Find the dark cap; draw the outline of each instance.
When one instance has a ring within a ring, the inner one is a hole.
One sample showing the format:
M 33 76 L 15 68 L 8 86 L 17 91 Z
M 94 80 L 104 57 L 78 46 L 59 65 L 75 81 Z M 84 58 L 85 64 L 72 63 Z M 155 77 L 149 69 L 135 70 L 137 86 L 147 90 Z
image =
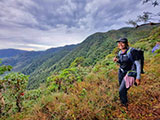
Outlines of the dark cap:
M 115 42 L 119 42 L 128 43 L 128 39 L 126 38 L 121 38 Z

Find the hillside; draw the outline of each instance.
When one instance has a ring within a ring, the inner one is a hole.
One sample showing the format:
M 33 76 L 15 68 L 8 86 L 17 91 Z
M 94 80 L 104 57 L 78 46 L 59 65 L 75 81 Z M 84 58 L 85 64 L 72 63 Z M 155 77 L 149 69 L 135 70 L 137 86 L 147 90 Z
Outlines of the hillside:
M 145 51 L 145 68 L 144 66 L 145 73 L 142 77 L 142 81 L 140 86 L 134 86 L 130 89 L 128 94 L 129 100 L 129 106 L 127 110 L 120 105 L 118 94 L 118 87 L 117 74 L 117 69 L 118 69 L 117 65 L 112 62 L 112 59 L 115 54 L 117 50 L 116 49 L 110 54 L 105 57 L 105 59 L 100 60 L 89 73 L 85 76 L 81 82 L 75 80 L 74 83 L 70 77 L 70 82 L 74 86 L 68 86 L 66 81 L 62 81 L 60 90 L 53 88 L 55 90 L 52 95 L 47 96 L 47 98 L 43 97 L 35 106 L 33 109 L 34 114 L 32 115 L 26 116 L 26 119 L 31 118 L 35 120 L 39 118 L 48 119 L 85 119 L 92 120 L 90 119 L 102 120 L 107 119 L 111 120 L 118 119 L 130 119 L 135 120 L 139 119 L 146 120 L 156 120 L 160 119 L 160 105 L 159 107 L 160 99 L 160 68 L 159 70 L 160 65 L 159 60 L 160 62 L 160 52 L 155 53 L 151 53 L 151 51 L 156 42 L 160 41 L 160 28 L 159 28 L 151 32 L 150 36 L 140 40 L 133 45 L 133 47 L 140 48 Z M 68 74 L 67 71 L 71 71 L 73 68 L 68 69 L 64 70 L 64 75 L 72 75 L 73 76 L 78 73 L 71 72 Z M 50 86 L 54 86 L 53 82 L 58 80 L 58 76 L 56 77 L 52 76 L 50 80 Z M 79 75 L 82 70 L 87 68 L 81 68 L 79 65 Z M 62 77 L 63 73 L 62 71 L 60 75 L 61 80 L 66 79 Z M 66 89 L 63 94 L 64 86 Z M 49 87 L 47 90 L 51 90 Z
M 26 65 L 31 63 L 33 59 L 34 59 L 43 52 L 39 51 L 25 51 L 27 52 L 22 52 L 18 54 L 17 54 L 14 56 L 10 57 L 2 58 L 2 64 L 9 65 L 13 66 L 13 71 L 21 71 Z M 13 52 L 12 50 L 11 54 Z
M 35 85 L 37 86 L 36 84 L 37 82 L 35 81 L 46 81 L 46 72 L 49 73 L 59 72 L 59 71 L 64 69 L 70 66 L 73 61 L 78 57 L 84 57 L 84 62 L 83 60 L 82 66 L 92 66 L 96 64 L 97 62 L 98 61 L 104 59 L 104 57 L 112 51 L 116 45 L 116 43 L 115 41 L 121 37 L 126 37 L 129 39 L 130 43 L 134 43 L 139 40 L 139 39 L 144 38 L 150 35 L 150 31 L 156 27 L 158 26 L 151 26 L 147 25 L 145 26 L 137 28 L 139 29 L 133 28 L 123 28 L 118 30 L 114 30 L 103 33 L 96 33 L 88 37 L 74 49 L 66 55 L 64 56 L 60 59 L 56 63 L 49 66 L 50 67 L 44 67 L 48 65 L 48 63 L 46 62 L 33 73 L 40 73 L 42 72 L 41 68 L 43 68 L 43 74 L 41 78 L 39 75 L 40 74 L 33 74 L 37 76 L 36 78 L 32 77 L 32 73 L 31 75 L 32 79 L 30 79 L 30 83 L 32 83 L 34 82 L 35 84 L 30 84 L 29 87 L 30 88 L 34 88 Z
M 26 53 L 28 51 L 14 49 L 0 49 L 0 58 L 12 57 L 18 55 L 19 54 Z
M 141 86 L 133 86 L 128 92 L 129 103 L 128 110 L 121 105 L 119 100 L 118 91 L 119 87 L 117 77 L 118 66 L 112 60 L 118 50 L 116 47 L 110 54 L 106 55 L 104 59 L 99 60 L 93 67 L 83 67 L 83 61 L 86 60 L 82 57 L 76 58 L 69 67 L 70 68 L 65 69 L 58 73 L 51 75 L 47 80 L 47 84 L 41 85 L 41 87 L 37 89 L 33 90 L 25 91 L 25 95 L 23 97 L 23 111 L 18 113 L 15 106 L 14 107 L 14 102 L 8 101 L 8 106 L 12 106 L 10 111 L 5 113 L 5 115 L 0 118 L 7 120 L 37 120 L 41 119 L 48 120 L 64 119 L 75 120 L 75 119 L 82 120 L 113 120 L 117 119 L 138 120 L 159 120 L 160 118 L 160 74 L 159 76 L 160 71 L 159 66 L 160 68 L 160 50 L 158 50 L 154 53 L 150 52 L 155 44 L 160 41 L 160 27 L 151 31 L 149 36 L 138 40 L 131 47 L 139 48 L 143 49 L 145 54 L 145 64 L 144 68 L 145 74 L 142 75 L 141 82 Z M 6 91 L 6 96 L 8 94 Z
M 113 50 L 116 45 L 116 43 L 115 41 L 121 37 L 126 37 L 128 38 L 130 43 L 134 43 L 140 39 L 149 36 L 151 30 L 152 30 L 158 26 L 160 25 L 155 26 L 145 25 L 147 26 L 140 27 L 136 29 L 137 28 L 122 28 L 118 30 L 113 30 L 103 33 L 96 33 L 86 38 L 77 48 L 72 51 L 66 56 L 57 63 L 55 71 L 59 71 L 60 70 L 68 67 L 71 63 L 77 57 L 83 56 L 85 59 L 83 63 L 83 66 L 86 66 L 95 65 L 97 61 L 101 60 L 102 59 Z
M 25 67 L 20 71 L 25 74 L 30 75 L 30 78 L 28 83 L 28 87 L 29 89 L 38 88 L 40 84 L 40 83 L 44 83 L 44 81 L 52 74 L 50 74 L 55 68 L 54 64 L 55 64 L 65 56 L 77 46 L 78 45 L 68 45 L 70 46 L 66 46 L 58 48 L 56 49 L 58 50 L 54 51 L 51 49 L 50 49 L 46 51 L 42 54 L 36 57 L 36 59 L 33 59 L 32 62 Z
M 34 51 L 16 55 L 17 56 L 10 57 L 6 59 L 2 59 L 4 64 L 9 65 L 7 64 L 12 65 L 14 69 L 12 70 L 22 72 L 27 75 L 30 75 L 30 79 L 29 81 L 28 88 L 31 89 L 39 87 L 40 83 L 42 83 L 46 82 L 47 77 L 53 73 L 56 73 L 70 66 L 73 61 L 78 57 L 83 57 L 84 59 L 82 65 L 84 67 L 90 66 L 94 66 L 97 62 L 98 61 L 104 59 L 107 54 L 110 54 L 116 45 L 115 41 L 121 37 L 126 37 L 128 38 L 130 43 L 134 43 L 140 39 L 149 36 L 151 31 L 159 25 L 151 25 L 153 26 L 148 25 L 144 25 L 144 26 L 137 28 L 122 28 L 118 30 L 113 30 L 103 33 L 96 33 L 86 38 L 83 42 L 79 44 L 74 46 L 74 45 L 57 48 L 53 48 L 45 51 L 41 51 L 35 52 Z
M 41 83 L 50 75 L 50 73 L 54 68 L 54 64 L 66 55 L 73 49 L 78 45 L 67 45 L 67 46 L 55 48 L 51 48 L 45 51 L 28 51 L 22 52 L 24 51 L 10 49 L 8 50 L 2 50 L 2 53 L 0 50 L 0 56 L 2 59 L 2 64 L 6 65 L 10 65 L 13 66 L 13 71 L 21 72 L 27 75 L 30 75 L 30 80 L 28 84 L 28 86 L 32 86 L 32 88 L 36 88 L 40 85 L 38 84 Z M 16 53 L 9 57 L 9 55 L 10 55 L 16 51 L 20 51 Z M 6 57 L 4 58 L 2 58 L 5 54 L 6 54 Z M 7 52 L 10 51 L 10 53 Z M 50 67 L 53 66 L 53 68 Z M 39 74 L 40 73 L 42 74 Z

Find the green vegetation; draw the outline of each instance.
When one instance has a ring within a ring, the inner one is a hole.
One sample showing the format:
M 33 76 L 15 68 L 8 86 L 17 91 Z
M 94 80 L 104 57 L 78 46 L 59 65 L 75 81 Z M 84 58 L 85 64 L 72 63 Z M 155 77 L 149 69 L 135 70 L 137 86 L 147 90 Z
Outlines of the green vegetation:
M 160 27 L 153 28 L 148 35 L 143 31 L 147 31 L 148 27 L 142 28 L 138 28 L 139 32 L 133 32 L 134 30 L 127 36 L 132 44 L 132 47 L 139 48 L 143 49 L 145 53 L 145 64 L 144 69 L 145 73 L 142 77 L 142 81 L 140 86 L 134 86 L 130 89 L 128 94 L 129 102 L 128 111 L 123 107 L 121 105 L 119 101 L 118 91 L 119 85 L 118 87 L 117 72 L 118 68 L 117 64 L 112 61 L 113 58 L 118 51 L 118 49 L 112 46 L 110 46 L 112 50 L 103 52 L 100 52 L 100 56 L 105 53 L 107 54 L 103 57 L 99 57 L 96 51 L 102 49 L 97 45 L 100 44 L 103 49 L 104 42 L 100 42 L 101 38 L 103 41 L 103 34 L 99 33 L 94 34 L 95 36 L 91 36 L 85 41 L 58 62 L 56 65 L 62 64 L 63 68 L 67 63 L 60 63 L 64 60 L 67 60 L 68 63 L 68 67 L 59 71 L 54 69 L 51 76 L 49 76 L 45 83 L 41 84 L 38 89 L 30 90 L 26 90 L 22 92 L 24 93 L 22 102 L 20 104 L 24 106 L 21 112 L 17 111 L 18 106 L 12 107 L 12 111 L 6 111 L 5 115 L 1 116 L 1 119 L 10 120 L 35 120 L 39 119 L 50 120 L 56 120 L 63 119 L 67 120 L 82 119 L 92 120 L 94 119 L 99 120 L 104 119 L 102 120 L 126 119 L 130 120 L 143 119 L 159 119 L 159 114 L 160 106 L 159 108 L 160 98 L 160 74 L 159 64 L 160 58 L 160 53 L 158 49 L 155 53 L 151 53 L 151 51 L 156 42 L 160 41 Z M 122 32 L 123 33 L 128 34 L 126 30 L 131 28 L 126 28 L 118 30 L 118 34 L 123 36 Z M 116 31 L 111 31 L 104 34 L 108 34 L 118 38 L 121 36 L 117 36 Z M 91 58 L 95 55 L 98 58 L 92 59 L 89 63 L 87 58 Z M 16 86 L 16 81 L 8 88 L 14 92 L 11 86 Z M 107 41 L 106 43 L 114 44 L 115 40 L 114 38 L 112 42 Z M 84 48 L 86 51 L 84 55 L 80 56 L 83 52 Z M 16 104 L 15 97 L 11 103 Z M 134 41 L 131 39 L 134 35 Z M 9 76 L 10 80 L 12 78 L 10 74 Z M 14 82 L 16 80 L 14 76 L 13 78 Z M 27 78 L 22 75 L 22 78 Z M 97 39 L 100 41 L 96 43 Z M 96 39 L 92 39 L 96 36 Z M 91 45 L 92 47 L 90 47 L 87 45 Z M 72 53 L 74 57 L 72 59 Z M 92 48 L 94 45 L 94 49 Z
M 65 69 L 61 71 L 58 75 L 54 74 L 52 76 L 48 77 L 47 82 L 48 86 L 48 90 L 54 92 L 58 92 L 56 91 L 68 93 L 68 89 L 72 88 L 73 87 L 73 83 L 78 82 L 82 82 L 84 78 L 90 70 L 90 68 L 89 67 L 85 68 L 86 67 L 81 67 L 81 63 L 82 65 L 84 58 L 82 57 L 78 57 L 80 58 L 76 58 L 73 62 L 70 67 Z
M 38 87 L 40 83 L 44 83 L 45 82 L 47 77 L 51 75 L 52 73 L 56 73 L 64 69 L 69 67 L 74 60 L 78 57 L 83 57 L 84 59 L 82 65 L 84 67 L 93 66 L 99 61 L 104 59 L 106 55 L 110 54 L 115 47 L 116 47 L 116 43 L 115 41 L 121 37 L 126 37 L 129 39 L 130 43 L 134 43 L 140 39 L 147 37 L 150 35 L 150 31 L 157 27 L 156 25 L 154 26 L 144 26 L 137 29 L 135 28 L 123 28 L 118 30 L 114 30 L 104 33 L 96 33 L 86 38 L 83 42 L 76 46 L 73 50 L 69 51 L 66 51 L 58 52 L 53 58 L 47 59 L 40 65 L 35 68 L 34 72 L 33 72 L 30 74 L 29 75 L 31 76 L 29 82 L 28 88 L 32 89 Z M 28 70 L 33 69 L 29 65 Z M 61 58 L 57 60 L 56 61 L 57 58 Z M 43 59 L 43 57 L 40 59 L 39 60 Z M 35 62 L 38 63 L 38 62 L 39 61 Z M 56 60 L 55 62 L 53 61 Z
M 7 59 L 6 57 L 2 62 L 6 65 L 12 65 L 14 71 L 18 71 L 23 73 L 26 75 L 30 75 L 28 84 L 27 88 L 30 89 L 35 89 L 39 87 L 41 83 L 46 83 L 46 81 L 47 77 L 48 77 L 54 73 L 57 73 L 64 69 L 68 68 L 75 59 L 79 57 L 83 57 L 84 58 L 83 63 L 80 65 L 84 67 L 92 66 L 92 67 L 99 61 L 104 59 L 106 55 L 110 54 L 115 47 L 116 47 L 116 43 L 115 41 L 121 37 L 126 37 L 128 38 L 130 43 L 132 44 L 139 40 L 139 39 L 146 38 L 150 35 L 150 31 L 151 31 L 157 27 L 159 26 L 157 25 L 147 25 L 137 28 L 129 28 L 129 27 L 118 29 L 120 30 L 112 30 L 107 32 L 101 33 L 96 33 L 88 37 L 81 43 L 77 45 L 73 45 L 56 48 L 54 48 L 44 51 L 35 52 L 33 51 L 18 55 Z
M 56 68 L 55 64 L 65 56 L 72 50 L 77 46 L 74 45 L 69 45 L 71 46 L 66 46 L 61 48 L 61 47 L 54 51 L 50 49 L 51 50 L 47 50 L 43 55 L 36 56 L 38 57 L 35 59 L 27 66 L 22 70 L 22 73 L 29 75 L 30 75 L 30 77 L 28 85 L 28 89 L 38 88 L 41 82 L 42 83 L 46 82 L 47 77 L 48 77 L 52 74 L 50 73 L 56 69 Z
M 27 82 L 28 78 L 29 77 L 25 75 L 20 73 L 9 73 L 8 75 L 4 75 L 3 78 L 0 79 L 0 118 L 2 114 L 3 115 L 6 115 L 6 117 L 9 112 L 17 112 L 15 111 L 21 112 L 22 110 L 22 104 L 24 92 L 26 89 Z M 4 66 L 0 66 L 0 74 L 2 75 L 6 73 L 4 72 L 11 71 L 12 67 L 10 66 L 6 66 L 2 65 Z
M 5 98 L 8 102 L 9 103 L 15 102 L 16 105 L 19 113 L 20 112 L 22 111 L 22 103 L 23 97 L 21 96 L 23 96 L 26 89 L 27 82 L 28 80 L 28 76 L 25 75 L 20 73 L 11 73 L 7 75 L 6 75 L 2 81 L 3 81 L 4 86 L 6 86 L 5 95 L 4 94 Z

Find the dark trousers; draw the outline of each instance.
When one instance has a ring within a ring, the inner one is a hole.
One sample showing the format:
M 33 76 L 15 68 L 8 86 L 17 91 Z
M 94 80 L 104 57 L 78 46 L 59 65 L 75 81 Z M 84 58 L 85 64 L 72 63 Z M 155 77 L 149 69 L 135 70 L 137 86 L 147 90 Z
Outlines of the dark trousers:
M 119 87 L 120 85 L 119 90 L 119 96 L 122 104 L 126 105 L 128 101 L 127 94 L 127 92 L 129 88 L 127 90 L 124 78 L 127 72 L 123 72 L 119 69 L 118 77 L 119 81 Z

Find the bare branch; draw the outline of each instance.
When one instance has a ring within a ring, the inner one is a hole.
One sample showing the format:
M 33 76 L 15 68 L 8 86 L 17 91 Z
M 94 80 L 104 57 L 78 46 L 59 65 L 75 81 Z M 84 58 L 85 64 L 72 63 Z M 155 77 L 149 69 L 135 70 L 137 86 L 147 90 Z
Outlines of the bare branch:
M 143 15 L 140 15 L 136 18 L 138 18 L 137 21 L 138 22 L 144 22 L 145 23 L 151 19 L 150 16 L 152 13 L 148 12 L 143 12 Z
M 134 26 L 135 28 L 137 26 L 137 22 L 132 20 L 130 20 L 125 23 L 130 24 Z
M 143 0 L 143 4 L 147 3 L 148 2 L 152 0 Z

